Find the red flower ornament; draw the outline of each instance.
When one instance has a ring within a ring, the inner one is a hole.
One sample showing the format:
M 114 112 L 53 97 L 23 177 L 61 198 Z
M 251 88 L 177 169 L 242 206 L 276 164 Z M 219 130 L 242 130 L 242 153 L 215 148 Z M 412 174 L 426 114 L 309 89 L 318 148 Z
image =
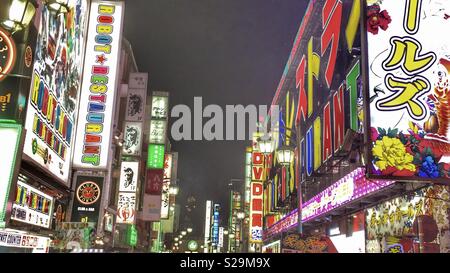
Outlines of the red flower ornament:
M 367 17 L 367 30 L 373 34 L 375 35 L 378 34 L 378 29 L 380 28 L 385 31 L 388 27 L 389 23 L 391 23 L 391 18 L 386 10 L 380 11 L 380 5 L 376 4 L 369 7 L 368 6 Z

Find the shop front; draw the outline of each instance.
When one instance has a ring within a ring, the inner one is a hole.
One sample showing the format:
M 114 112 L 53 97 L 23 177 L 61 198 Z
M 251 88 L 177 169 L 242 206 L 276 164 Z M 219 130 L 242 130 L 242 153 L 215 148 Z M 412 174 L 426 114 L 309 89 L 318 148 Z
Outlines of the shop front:
M 5 229 L 0 231 L 0 253 L 48 253 L 50 245 L 50 238 L 12 229 Z
M 267 245 L 276 240 L 280 240 L 284 241 L 287 237 L 297 234 L 302 241 L 305 236 L 317 236 L 322 237 L 333 244 L 337 252 L 342 253 L 362 253 L 366 252 L 365 243 L 366 234 L 365 229 L 365 207 L 376 204 L 377 200 L 381 200 L 387 196 L 391 196 L 396 192 L 404 190 L 403 185 L 390 180 L 375 180 L 366 178 L 365 173 L 365 168 L 359 167 L 343 177 L 303 204 L 301 211 L 303 234 L 298 234 L 298 227 L 299 211 L 295 209 L 273 225 L 264 231 L 264 242 Z M 303 249 L 301 251 L 307 251 Z
M 277 240 L 275 241 L 265 245 L 263 245 L 262 249 L 262 253 L 281 253 L 281 241 L 279 240 Z
M 366 251 L 370 253 L 450 253 L 450 231 L 449 227 L 450 215 L 450 190 L 449 186 L 435 185 L 422 188 L 407 195 L 403 195 L 382 203 L 370 208 L 366 210 L 366 228 L 367 234 Z

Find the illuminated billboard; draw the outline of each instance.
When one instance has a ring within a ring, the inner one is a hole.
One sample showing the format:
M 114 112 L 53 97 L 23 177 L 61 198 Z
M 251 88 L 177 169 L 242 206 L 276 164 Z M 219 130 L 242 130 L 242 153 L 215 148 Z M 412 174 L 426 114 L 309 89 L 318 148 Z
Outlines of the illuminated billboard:
M 104 181 L 104 177 L 100 176 L 85 175 L 77 173 L 74 177 L 75 182 L 76 180 L 75 189 L 75 196 L 73 204 L 71 219 L 72 222 L 86 222 L 97 223 L 100 212 L 100 207 L 103 185 Z
M 119 191 L 122 192 L 136 192 L 139 180 L 139 162 L 129 162 L 123 161 L 121 164 L 120 174 L 120 178 Z
M 132 192 L 119 192 L 118 198 L 117 209 L 117 214 L 116 223 L 119 223 L 132 224 L 135 222 L 136 212 L 136 193 Z
M 125 122 L 124 129 L 124 140 L 122 148 L 122 155 L 133 156 L 140 156 L 141 152 L 142 140 L 142 123 L 140 122 Z
M 123 2 L 112 2 L 93 0 L 91 6 L 89 25 L 85 56 L 84 71 L 80 103 L 79 118 L 76 133 L 76 138 L 73 163 L 75 168 L 106 169 L 109 156 L 113 115 L 113 111 L 115 106 L 115 97 L 117 89 L 117 80 L 119 56 L 120 50 L 123 15 Z
M 128 91 L 126 110 L 126 115 L 125 119 L 128 121 L 137 121 L 142 122 L 144 118 L 145 108 L 146 103 L 147 91 L 146 89 L 133 89 L 129 88 Z
M 52 218 L 53 210 L 54 199 L 50 196 L 27 184 L 18 180 L 17 185 L 16 197 L 12 206 L 11 219 L 25 223 L 37 226 L 48 228 L 50 227 Z
M 73 148 L 75 127 L 80 96 L 86 27 L 87 25 L 86 15 L 88 11 L 87 1 L 81 0 L 68 0 L 69 13 L 59 13 L 49 9 L 47 4 L 42 6 L 41 16 L 29 97 L 25 123 L 26 135 L 24 146 L 24 153 L 33 161 L 37 163 L 46 170 L 68 185 L 69 172 L 71 164 L 71 155 Z
M 252 156 L 252 181 L 250 185 L 250 214 L 249 235 L 249 239 L 250 243 L 262 243 L 263 216 L 263 181 L 265 169 L 264 166 L 264 156 L 261 152 L 253 151 Z
M 164 165 L 164 145 L 158 144 L 149 144 L 148 147 L 148 151 L 147 168 L 150 169 L 163 169 Z
M 416 1 L 400 0 L 398 1 L 373 1 L 366 6 L 367 22 L 367 33 L 368 73 L 367 77 L 370 106 L 369 129 L 371 147 L 369 148 L 370 164 L 369 172 L 373 176 L 394 178 L 401 180 L 449 181 L 450 173 L 450 93 L 448 83 L 450 79 L 450 36 L 445 34 L 444 28 L 448 23 L 448 1 Z

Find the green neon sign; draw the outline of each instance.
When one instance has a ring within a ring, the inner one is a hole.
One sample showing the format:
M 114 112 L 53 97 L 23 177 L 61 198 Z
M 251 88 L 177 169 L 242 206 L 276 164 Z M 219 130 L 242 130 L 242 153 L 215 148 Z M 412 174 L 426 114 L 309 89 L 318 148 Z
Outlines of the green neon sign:
M 164 154 L 165 148 L 164 150 L 164 145 L 160 144 L 149 144 L 148 149 L 147 168 L 150 169 L 163 169 L 164 165 Z

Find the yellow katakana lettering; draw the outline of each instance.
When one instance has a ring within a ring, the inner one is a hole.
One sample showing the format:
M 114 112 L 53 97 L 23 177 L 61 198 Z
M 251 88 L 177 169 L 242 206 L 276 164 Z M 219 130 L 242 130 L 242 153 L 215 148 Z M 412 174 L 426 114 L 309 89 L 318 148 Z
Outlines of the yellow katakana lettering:
M 391 49 L 389 57 L 383 62 L 383 68 L 386 70 L 392 70 L 396 69 L 400 67 L 405 74 L 412 75 L 417 74 L 426 70 L 435 62 L 436 56 L 434 52 L 429 52 L 421 55 L 421 45 L 418 41 L 411 37 L 392 37 L 390 41 L 391 45 Z
M 405 14 L 404 21 L 404 28 L 406 32 L 412 35 L 416 33 L 418 33 L 417 32 L 419 28 L 420 17 L 420 13 L 422 2 L 422 0 L 406 0 Z
M 426 115 L 426 109 L 423 103 L 418 99 L 420 95 L 429 91 L 430 87 L 428 80 L 421 76 L 417 76 L 413 78 L 407 79 L 396 78 L 392 74 L 388 74 L 385 79 L 385 83 L 388 89 L 394 93 L 378 101 L 376 105 L 379 110 L 384 111 L 392 111 L 406 108 L 411 117 L 417 120 L 423 119 Z

